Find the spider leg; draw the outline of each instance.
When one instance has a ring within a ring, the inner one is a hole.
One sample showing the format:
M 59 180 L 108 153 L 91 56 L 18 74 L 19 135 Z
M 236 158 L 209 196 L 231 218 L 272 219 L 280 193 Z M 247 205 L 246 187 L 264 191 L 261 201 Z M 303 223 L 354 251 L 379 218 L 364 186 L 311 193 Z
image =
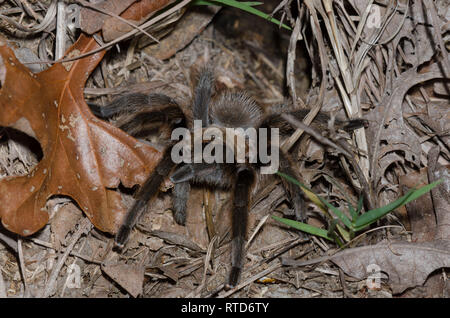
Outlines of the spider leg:
M 89 104 L 91 109 L 96 116 L 104 118 L 108 118 L 119 115 L 116 124 L 114 125 L 135 137 L 148 135 L 152 131 L 161 126 L 161 123 L 170 123 L 170 125 L 180 125 L 184 120 L 184 116 L 178 104 L 171 98 L 162 94 L 149 94 L 149 95 L 138 93 L 121 96 L 108 105 L 104 106 L 99 106 L 95 104 Z
M 214 78 L 213 71 L 210 69 L 212 68 L 204 67 L 201 72 L 196 87 L 194 91 L 193 110 L 193 120 L 202 120 L 202 127 L 205 127 L 209 125 L 209 106 L 211 98 L 213 92 Z
M 231 169 L 228 169 L 222 165 L 216 164 L 198 163 L 200 164 L 187 164 L 177 168 L 171 176 L 170 179 L 174 184 L 173 197 L 174 220 L 179 224 L 185 224 L 186 216 L 186 209 L 190 188 L 190 183 L 205 185 L 214 188 L 223 188 L 225 189 L 230 188 L 233 183 L 233 177 Z
M 157 194 L 160 186 L 164 179 L 169 173 L 175 164 L 173 162 L 170 155 L 170 146 L 169 149 L 165 152 L 162 160 L 161 160 L 145 182 L 138 191 L 135 196 L 136 199 L 132 207 L 128 211 L 115 237 L 115 244 L 120 248 L 122 248 L 128 239 L 132 229 L 142 214 L 149 200 Z
M 158 105 L 169 104 L 175 103 L 171 98 L 163 94 L 155 93 L 150 94 L 136 93 L 122 95 L 115 99 L 109 104 L 104 106 L 100 106 L 96 104 L 87 102 L 92 111 L 96 116 L 104 118 L 109 118 L 113 116 L 117 115 L 121 113 L 136 112 L 143 108 L 150 106 Z
M 290 135 L 296 130 L 280 116 L 280 113 L 270 113 L 265 119 L 262 125 L 263 127 L 280 128 L 280 135 Z M 336 129 L 343 129 L 349 132 L 359 128 L 363 127 L 367 128 L 369 124 L 367 120 L 361 118 L 357 118 L 348 120 L 340 120 L 336 118 L 334 124 Z M 313 128 L 321 130 L 328 128 L 328 121 L 330 120 L 330 116 L 325 113 L 319 112 L 316 116 L 311 124 Z M 300 109 L 292 111 L 281 111 L 282 113 L 286 113 L 301 121 L 305 118 L 309 111 L 308 109 Z
M 186 221 L 186 213 L 187 203 L 189 196 L 191 187 L 189 181 L 182 181 L 184 182 L 175 183 L 174 185 L 172 201 L 173 201 L 174 218 L 177 224 L 184 225 Z
M 303 193 L 301 189 L 296 185 L 288 181 L 281 177 L 282 184 L 293 207 L 295 215 L 296 221 L 304 221 L 307 219 L 306 210 L 306 206 Z M 300 179 L 296 172 L 290 159 L 288 154 L 284 153 L 280 148 L 279 154 L 280 162 L 279 171 L 294 178 L 298 180 Z
M 236 178 L 236 182 L 234 190 L 232 224 L 231 261 L 232 266 L 228 282 L 228 287 L 233 287 L 238 283 L 243 266 L 244 250 L 244 245 L 247 228 L 248 218 L 248 212 L 250 200 L 250 196 L 252 185 L 253 185 L 254 175 L 253 171 L 246 167 L 244 167 L 238 170 Z

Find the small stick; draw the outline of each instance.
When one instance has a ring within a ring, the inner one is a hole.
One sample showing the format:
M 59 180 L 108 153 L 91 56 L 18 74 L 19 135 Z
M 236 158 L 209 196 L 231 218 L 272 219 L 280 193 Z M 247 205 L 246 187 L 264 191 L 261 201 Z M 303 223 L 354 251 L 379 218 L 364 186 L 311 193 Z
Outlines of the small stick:
M 187 296 L 187 298 L 194 297 L 199 297 L 197 296 L 193 296 L 196 295 L 200 295 L 202 291 L 206 284 L 206 279 L 207 271 L 209 266 L 209 262 L 210 262 L 213 255 L 214 246 L 218 239 L 218 236 L 214 236 L 211 240 L 208 247 L 204 262 L 204 268 L 202 281 L 198 288 Z
M 251 236 L 245 245 L 245 249 L 247 249 L 249 246 L 251 242 L 256 235 L 259 231 L 260 229 L 265 223 L 270 215 L 270 213 L 262 218 L 253 232 Z
M 77 242 L 83 234 L 87 233 L 91 230 L 93 226 L 89 219 L 86 218 L 81 221 L 79 228 L 72 238 L 72 241 L 63 254 L 59 258 L 58 262 L 50 275 L 49 281 L 47 283 L 42 293 L 42 298 L 46 298 L 53 294 L 56 287 L 57 279 L 58 275 L 71 251 L 74 247 Z
M 111 12 L 109 12 L 98 7 L 86 1 L 82 0 L 77 0 L 77 2 L 81 5 L 110 16 L 117 19 L 126 24 L 138 30 L 146 35 L 154 41 L 158 43 L 160 43 L 160 41 L 147 32 L 141 27 L 125 19 L 118 15 Z
M 329 146 L 333 148 L 344 155 L 352 164 L 359 181 L 362 187 L 363 191 L 362 191 L 366 205 L 369 210 L 374 208 L 374 203 L 371 192 L 370 187 L 364 174 L 355 159 L 346 143 L 339 140 L 335 142 L 333 142 L 327 138 L 324 137 L 317 132 L 312 128 L 297 120 L 291 115 L 287 114 L 283 114 L 280 116 L 289 123 L 295 127 L 302 129 L 313 137 L 318 141 L 325 145 Z
M 26 271 L 24 261 L 22 245 L 22 239 L 20 238 L 18 238 L 17 242 L 18 250 L 19 262 L 20 268 L 20 272 L 21 272 L 24 285 L 24 293 L 25 297 L 28 297 L 28 290 L 29 292 L 28 285 L 26 279 Z
M 57 25 L 56 29 L 55 52 L 55 59 L 59 59 L 63 57 L 66 50 L 66 40 L 67 36 L 66 29 L 67 27 L 66 22 L 66 5 L 63 1 L 59 1 L 57 5 L 57 20 L 56 25 Z
M 18 252 L 17 241 L 14 240 L 8 236 L 0 232 L 0 241 L 1 241 L 6 245 L 11 248 L 11 249 L 17 253 Z
M 281 263 L 279 261 L 274 264 L 266 269 L 254 275 L 247 279 L 243 282 L 231 289 L 218 296 L 220 298 L 224 298 L 229 296 L 240 290 L 256 280 L 257 280 L 265 276 L 282 267 Z
M 0 298 L 7 298 L 6 288 L 3 277 L 1 269 L 0 270 Z
M 204 189 L 203 192 L 203 204 L 208 235 L 210 240 L 212 241 L 212 239 L 216 237 L 216 233 L 212 215 L 212 211 L 210 203 L 210 197 L 211 191 L 208 189 Z
M 22 64 L 50 64 L 70 62 L 78 60 L 97 53 L 110 48 L 120 42 L 131 37 L 138 33 L 139 29 L 135 29 L 117 38 L 116 39 L 88 52 L 82 54 L 78 56 L 70 58 L 66 58 L 52 61 L 48 60 L 49 61 L 28 62 Z M 171 14 L 176 11 L 188 5 L 192 0 L 183 0 L 183 1 L 152 19 L 140 26 L 144 29 L 158 22 Z

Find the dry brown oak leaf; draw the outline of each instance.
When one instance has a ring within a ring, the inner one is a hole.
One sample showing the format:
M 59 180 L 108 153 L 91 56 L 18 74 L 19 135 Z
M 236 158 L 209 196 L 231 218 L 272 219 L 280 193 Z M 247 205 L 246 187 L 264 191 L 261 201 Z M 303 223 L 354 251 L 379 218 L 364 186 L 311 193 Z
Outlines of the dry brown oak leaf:
M 3 226 L 11 231 L 25 236 L 30 235 L 42 228 L 47 223 L 49 216 L 45 207 L 47 200 L 54 195 L 62 195 L 71 197 L 91 220 L 95 227 L 106 232 L 115 233 L 126 211 L 119 193 L 113 190 L 121 183 L 127 188 L 142 183 L 161 157 L 161 153 L 155 149 L 138 141 L 120 130 L 105 122 L 97 119 L 91 112 L 84 100 L 83 90 L 88 77 L 104 56 L 104 51 L 73 62 L 55 64 L 41 73 L 33 74 L 17 60 L 12 50 L 4 44 L 0 44 L 0 126 L 16 128 L 37 139 L 43 149 L 43 158 L 27 176 L 6 177 L 0 181 L 0 215 Z M 66 57 L 74 57 L 98 48 L 98 44 L 91 38 L 82 35 L 79 39 L 66 53 Z

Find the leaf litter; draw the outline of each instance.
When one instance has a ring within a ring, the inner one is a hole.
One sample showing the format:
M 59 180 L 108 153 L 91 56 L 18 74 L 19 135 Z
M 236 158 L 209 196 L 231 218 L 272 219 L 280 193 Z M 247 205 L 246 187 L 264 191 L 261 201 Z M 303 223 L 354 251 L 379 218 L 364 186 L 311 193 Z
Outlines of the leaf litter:
M 267 219 L 256 233 L 251 232 L 268 213 L 290 214 L 282 186 L 269 180 L 254 203 L 250 215 L 249 237 L 256 234 L 249 247 L 242 285 L 228 292 L 221 291 L 228 269 L 229 193 L 217 191 L 206 198 L 203 189 L 194 189 L 188 204 L 187 227 L 177 226 L 171 217 L 170 183 L 148 208 L 123 255 L 112 251 L 112 237 L 105 232 L 114 233 L 118 221 L 131 202 L 129 189 L 141 183 L 152 166 L 139 165 L 118 176 L 117 166 L 108 170 L 110 180 L 92 186 L 103 193 L 99 204 L 83 192 L 61 190 L 90 175 L 86 168 L 71 170 L 58 151 L 60 144 L 81 144 L 86 141 L 75 128 L 81 123 L 93 127 L 100 126 L 129 147 L 115 165 L 133 162 L 128 156 L 138 151 L 141 157 L 153 153 L 153 157 L 142 159 L 147 164 L 158 159 L 158 151 L 146 145 L 134 148 L 135 143 L 109 125 L 91 118 L 82 97 L 103 104 L 130 87 L 142 92 L 161 91 L 178 100 L 187 109 L 191 91 L 191 70 L 200 61 L 212 61 L 219 75 L 219 85 L 249 90 L 263 106 L 283 102 L 285 93 L 283 75 L 291 33 L 282 31 L 267 22 L 233 10 L 223 10 L 208 24 L 215 12 L 206 15 L 198 10 L 204 21 L 196 25 L 183 17 L 194 14 L 196 9 L 174 15 L 150 31 L 158 36 L 161 44 L 154 44 L 144 34 L 120 45 L 121 50 L 111 49 L 102 60 L 98 54 L 88 58 L 94 64 L 82 66 L 80 61 L 64 66 L 87 71 L 67 79 L 75 83 L 67 89 L 53 92 L 59 97 L 42 101 L 47 120 L 59 113 L 53 120 L 60 143 L 48 148 L 57 138 L 47 136 L 37 127 L 45 123 L 31 112 L 13 113 L 2 111 L 0 121 L 3 126 L 12 126 L 39 140 L 43 155 L 41 159 L 11 138 L 3 137 L 0 147 L 0 171 L 5 180 L 39 179 L 38 170 L 54 175 L 45 181 L 17 186 L 32 203 L 23 213 L 35 212 L 24 223 L 16 207 L 1 210 L 2 221 L 21 234 L 35 234 L 23 240 L 24 274 L 13 251 L 0 245 L 0 292 L 10 297 L 32 296 L 73 297 L 177 297 L 190 296 L 297 297 L 341 297 L 350 293 L 353 297 L 376 297 L 403 294 L 405 289 L 421 286 L 427 278 L 445 277 L 445 271 L 435 271 L 449 266 L 448 191 L 448 101 L 450 95 L 448 85 L 448 40 L 444 39 L 448 10 L 445 1 L 371 1 L 372 11 L 368 10 L 367 1 L 330 1 L 301 3 L 297 14 L 290 11 L 295 1 L 270 2 L 264 8 L 287 20 L 293 27 L 298 22 L 297 50 L 289 54 L 295 77 L 289 77 L 289 94 L 301 105 L 358 115 L 370 120 L 369 130 L 356 136 L 356 144 L 369 155 L 358 158 L 364 175 L 369 177 L 372 195 L 378 206 L 391 202 L 416 183 L 400 186 L 401 177 L 421 169 L 424 183 L 444 177 L 444 183 L 431 193 L 427 206 L 429 225 L 424 228 L 419 226 L 423 219 L 414 201 L 406 207 L 406 225 L 413 233 L 389 229 L 376 230 L 366 234 L 352 247 L 340 252 L 317 237 L 305 242 L 298 239 L 298 233 Z M 307 137 L 303 137 L 291 151 L 306 182 L 320 193 L 328 194 L 339 205 L 345 205 L 346 196 L 357 202 L 358 182 L 351 185 L 330 166 L 338 164 Z M 51 39 L 43 37 L 38 43 L 20 38 L 20 46 L 30 47 L 42 61 L 51 61 Z M 22 78 L 42 77 L 41 73 L 31 74 L 7 49 L 2 51 L 4 65 Z M 377 264 L 387 276 L 379 290 L 370 290 L 365 284 L 369 264 Z M 98 32 L 112 16 L 104 15 L 102 19 L 84 20 L 82 28 Z M 218 241 L 212 245 L 204 214 L 208 210 L 213 214 Z M 31 6 L 36 11 L 26 12 L 26 19 L 36 24 L 33 13 L 51 19 L 51 12 Z M 320 211 L 311 204 L 309 213 L 313 223 L 326 226 Z M 83 278 L 78 289 L 68 284 L 77 265 Z M 109 1 L 119 15 L 135 1 Z M 78 55 L 99 46 L 94 41 L 83 47 L 78 41 L 72 49 Z M 88 208 L 111 201 L 118 209 L 92 209 L 99 217 L 92 215 Z M 391 214 L 379 224 L 398 224 L 401 214 Z M 58 69 L 58 76 L 65 79 L 67 70 L 57 64 L 42 73 Z M 424 291 L 423 296 L 439 296 L 446 292 L 441 289 Z M 274 33 L 281 33 L 282 49 L 273 46 Z M 369 28 L 378 11 L 381 22 L 378 28 Z M 101 155 L 105 142 L 97 142 L 93 152 Z M 72 197 L 78 204 L 68 203 L 66 198 L 51 198 L 54 194 Z M 331 175 L 344 186 L 338 189 L 328 180 Z M 12 91 L 20 104 L 27 105 L 20 92 Z M 122 24 L 123 30 L 113 38 L 130 31 L 130 25 Z M 87 215 L 100 231 L 83 222 Z M 336 266 L 345 272 L 344 282 L 340 281 Z M 0 196 L 11 192 L 10 188 L 1 188 Z M 2 78 L 2 91 L 10 80 Z M 204 263 L 211 247 L 210 264 Z M 263 30 L 253 30 L 254 20 Z M 186 24 L 177 30 L 176 20 Z M 61 97 L 73 96 L 70 104 Z M 0 243 L 8 232 L 1 230 Z M 172 48 L 169 52 L 161 49 L 165 44 Z M 182 31 L 191 25 L 189 36 Z M 148 20 L 148 14 L 140 10 L 141 16 Z M 426 232 L 434 226 L 435 236 Z M 59 154 L 46 163 L 51 153 Z M 51 85 L 44 80 L 43 87 Z

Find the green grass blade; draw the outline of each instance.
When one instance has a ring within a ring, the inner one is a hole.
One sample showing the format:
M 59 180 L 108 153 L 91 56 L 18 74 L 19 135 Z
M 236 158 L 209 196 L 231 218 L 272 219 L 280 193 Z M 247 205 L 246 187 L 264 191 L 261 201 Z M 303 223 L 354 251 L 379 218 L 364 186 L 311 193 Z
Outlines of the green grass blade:
M 347 242 L 349 242 L 351 239 L 349 231 L 346 230 L 338 224 L 337 225 L 337 229 L 338 231 L 341 235 L 343 239 Z
M 357 217 L 358 217 L 358 213 L 357 212 L 352 205 L 351 202 L 347 201 L 348 207 L 348 209 L 349 211 L 353 222 L 356 221 Z
M 350 213 L 352 218 L 352 222 L 356 222 L 361 212 L 363 204 L 363 196 L 360 196 L 358 200 L 356 211 L 353 207 L 350 202 L 348 202 L 349 208 Z
M 344 224 L 346 226 L 350 229 L 352 229 L 353 225 L 349 218 L 343 213 L 338 209 L 329 203 L 329 202 L 317 195 L 316 195 L 319 200 L 331 210 Z M 278 175 L 293 183 L 297 185 L 303 189 L 306 189 L 311 192 L 313 191 L 308 187 L 294 178 L 283 173 L 279 172 L 277 172 Z
M 195 5 L 217 5 L 221 4 L 237 8 L 260 17 L 278 25 L 288 30 L 292 30 L 290 27 L 280 21 L 261 11 L 253 7 L 261 3 L 257 2 L 241 2 L 234 0 L 194 0 L 192 3 Z
M 241 1 L 243 2 L 239 2 L 248 6 L 255 7 L 253 6 L 258 6 L 263 4 L 263 2 L 247 2 Z
M 439 184 L 444 180 L 440 179 L 430 184 L 424 186 L 418 189 L 412 189 L 408 191 L 405 195 L 393 202 L 383 207 L 371 210 L 365 213 L 358 218 L 354 223 L 355 230 L 358 231 L 364 228 L 378 220 L 388 213 L 403 205 L 404 205 L 416 199 L 426 193 Z
M 357 214 L 359 215 L 361 213 L 363 205 L 363 197 L 362 195 L 359 197 L 357 209 Z
M 334 242 L 333 238 L 332 238 L 328 235 L 328 231 L 300 222 L 288 219 L 278 217 L 273 215 L 272 218 L 282 223 L 307 233 L 318 236 L 322 237 L 333 242 Z

